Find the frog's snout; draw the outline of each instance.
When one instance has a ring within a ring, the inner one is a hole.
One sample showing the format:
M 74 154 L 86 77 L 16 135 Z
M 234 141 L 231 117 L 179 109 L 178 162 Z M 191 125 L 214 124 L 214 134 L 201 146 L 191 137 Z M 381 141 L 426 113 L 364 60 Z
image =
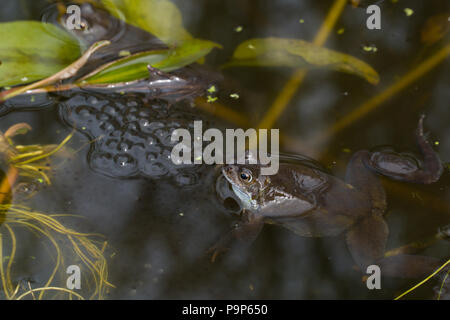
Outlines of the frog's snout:
M 225 165 L 222 169 L 222 172 L 225 174 L 231 174 L 233 171 L 233 167 L 229 165 Z
M 231 179 L 236 173 L 236 168 L 232 165 L 225 165 L 222 169 L 222 173 L 226 178 L 228 180 L 231 182 L 229 179 Z

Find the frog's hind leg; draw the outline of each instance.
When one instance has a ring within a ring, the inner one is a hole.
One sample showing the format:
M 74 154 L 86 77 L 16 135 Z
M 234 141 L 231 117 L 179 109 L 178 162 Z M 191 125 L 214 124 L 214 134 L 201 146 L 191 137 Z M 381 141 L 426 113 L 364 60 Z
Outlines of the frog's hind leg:
M 432 242 L 409 245 L 389 252 L 389 256 L 385 256 L 383 252 L 386 244 L 387 232 L 387 226 L 381 217 L 371 216 L 362 221 L 347 233 L 347 244 L 354 260 L 358 265 L 363 273 L 369 265 L 375 265 L 379 266 L 383 276 L 404 278 L 416 278 L 428 275 L 437 269 L 442 265 L 443 261 L 436 258 L 425 256 L 408 254 L 423 249 Z
M 346 237 L 347 245 L 354 260 L 363 271 L 370 265 L 384 256 L 388 235 L 388 227 L 383 217 L 386 207 L 386 197 L 384 189 L 375 172 L 368 169 L 364 163 L 370 156 L 370 152 L 364 150 L 358 152 L 353 155 L 347 167 L 346 182 L 367 196 L 369 200 L 370 211 L 358 221 L 352 227 L 347 233 Z
M 368 196 L 373 209 L 353 225 L 346 235 L 347 245 L 355 261 L 364 273 L 367 267 L 372 264 L 378 265 L 383 275 L 402 277 L 418 277 L 430 273 L 442 263 L 435 258 L 406 254 L 406 249 L 394 256 L 385 257 L 384 253 L 389 232 L 388 227 L 383 217 L 386 207 L 386 196 L 383 187 L 377 176 L 378 172 L 393 178 L 394 172 L 385 170 L 381 172 L 369 164 L 374 154 L 364 150 L 355 153 L 349 163 L 346 175 L 346 182 Z M 399 180 L 429 183 L 438 179 L 442 171 L 442 166 L 439 159 L 423 136 L 423 117 L 420 118 L 417 134 L 418 142 L 424 156 L 424 169 L 413 170 L 413 175 L 396 176 Z M 396 162 L 402 158 L 395 158 Z
M 445 240 L 450 241 L 450 224 L 439 229 L 437 233 L 431 237 L 420 241 L 416 241 L 400 247 L 387 251 L 382 259 L 376 262 L 378 263 L 384 275 L 407 278 L 410 278 L 427 275 L 438 269 L 445 261 L 434 258 L 425 256 L 414 255 L 439 241 Z M 447 272 L 449 268 L 448 266 L 443 272 Z
M 405 278 L 416 278 L 428 275 L 442 265 L 443 261 L 432 257 L 410 254 L 421 250 L 443 238 L 439 237 L 420 242 L 410 244 L 394 250 L 384 253 L 388 234 L 388 228 L 386 223 L 382 217 L 377 215 L 372 215 L 358 222 L 352 229 L 347 232 L 346 238 L 348 247 L 354 260 L 358 265 L 362 272 L 366 272 L 368 265 L 379 265 L 382 276 Z
M 385 251 L 388 235 L 388 227 L 383 217 L 386 207 L 386 199 L 383 187 L 375 172 L 367 168 L 364 163 L 370 156 L 370 152 L 366 151 L 360 151 L 354 154 L 350 161 L 346 175 L 346 182 L 350 184 L 368 196 L 371 203 L 372 209 L 366 216 L 357 221 L 347 233 L 346 236 L 347 245 L 354 260 L 360 268 L 362 272 L 365 272 L 368 266 L 374 264 L 380 267 L 382 275 L 401 277 L 419 277 L 430 273 L 436 269 L 441 263 L 438 259 L 422 256 L 407 254 L 412 252 L 412 246 L 406 246 L 394 255 L 387 257 L 385 255 Z
M 360 221 L 349 230 L 346 235 L 346 242 L 353 259 L 360 268 L 362 272 L 365 272 L 367 267 L 373 264 L 383 258 L 388 236 L 388 227 L 382 216 L 372 215 L 365 218 Z
M 400 278 L 417 278 L 426 276 L 431 274 L 439 268 L 444 262 L 444 261 L 431 257 L 427 256 L 415 255 L 410 255 L 403 254 L 395 256 L 386 257 L 374 263 L 379 266 L 382 274 L 384 276 Z M 448 268 L 443 270 L 443 272 L 447 272 Z
M 370 157 L 364 162 L 368 167 L 382 175 L 386 176 L 395 180 L 417 183 L 429 184 L 438 181 L 443 171 L 442 162 L 425 137 L 423 130 L 423 121 L 425 116 L 423 114 L 419 120 L 418 126 L 416 130 L 416 137 L 419 148 L 423 156 L 422 165 L 419 165 L 420 162 L 410 156 L 385 151 L 373 152 Z
M 394 256 L 402 254 L 416 254 L 425 249 L 442 240 L 450 241 L 450 225 L 443 226 L 445 227 L 440 227 L 436 233 L 432 236 L 428 238 L 417 241 L 412 242 L 397 248 L 391 249 L 389 251 L 385 252 L 384 256 L 387 257 Z

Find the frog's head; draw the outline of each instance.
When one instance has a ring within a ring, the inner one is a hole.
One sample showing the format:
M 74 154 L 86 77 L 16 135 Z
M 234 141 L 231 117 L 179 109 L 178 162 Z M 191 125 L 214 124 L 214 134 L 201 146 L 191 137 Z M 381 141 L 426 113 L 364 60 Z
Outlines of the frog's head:
M 227 165 L 222 168 L 222 172 L 225 177 L 230 183 L 235 194 L 241 201 L 244 207 L 248 209 L 256 209 L 258 206 L 258 202 L 263 191 L 268 185 L 270 181 L 268 176 L 261 175 L 260 165 Z

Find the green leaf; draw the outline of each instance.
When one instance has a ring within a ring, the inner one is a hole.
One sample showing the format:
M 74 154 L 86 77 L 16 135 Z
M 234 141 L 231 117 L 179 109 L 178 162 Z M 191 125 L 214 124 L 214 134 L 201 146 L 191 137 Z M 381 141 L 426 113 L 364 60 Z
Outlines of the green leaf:
M 260 39 L 251 39 L 244 42 L 239 45 L 234 52 L 233 59 L 223 67 L 240 66 L 283 66 L 299 68 L 310 68 L 323 67 L 360 76 L 373 84 L 379 83 L 379 75 L 370 65 L 352 56 L 342 53 L 321 47 L 305 41 L 296 39 L 272 38 L 262 38 Z
M 27 83 L 47 77 L 59 71 L 77 59 L 81 55 L 81 50 L 76 39 L 68 33 L 54 25 L 46 23 L 34 21 L 16 21 L 14 22 L 0 23 L 0 87 L 9 86 Z
M 166 72 L 169 72 L 190 64 L 202 58 L 208 54 L 214 48 L 222 48 L 221 45 L 211 41 L 198 39 L 186 40 L 181 46 L 176 48 L 168 50 L 166 58 L 158 63 L 151 65 L 154 67 Z
M 134 26 L 138 27 L 151 33 L 167 44 L 175 44 L 193 38 L 183 27 L 182 22 L 182 16 L 175 4 L 167 0 L 102 0 L 104 7 L 114 16 Z
M 173 49 L 144 52 L 138 53 L 115 61 L 102 66 L 81 80 L 80 84 L 103 84 L 133 81 L 150 77 L 147 66 L 150 65 L 165 72 L 169 72 L 195 62 L 200 58 L 206 55 L 215 47 L 221 46 L 211 41 L 196 39 L 184 41 L 182 46 Z
M 102 66 L 82 79 L 80 83 L 85 84 L 112 83 L 125 82 L 132 81 L 148 77 L 149 75 L 147 65 L 151 65 L 164 59 L 167 54 L 164 50 L 138 53 L 115 61 Z

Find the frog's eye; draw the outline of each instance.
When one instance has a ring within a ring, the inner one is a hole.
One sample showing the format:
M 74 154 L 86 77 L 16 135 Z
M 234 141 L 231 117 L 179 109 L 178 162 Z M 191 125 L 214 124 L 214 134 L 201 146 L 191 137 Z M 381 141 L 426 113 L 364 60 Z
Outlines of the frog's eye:
M 241 180 L 248 183 L 252 181 L 252 176 L 250 172 L 246 171 L 242 171 L 239 176 Z

